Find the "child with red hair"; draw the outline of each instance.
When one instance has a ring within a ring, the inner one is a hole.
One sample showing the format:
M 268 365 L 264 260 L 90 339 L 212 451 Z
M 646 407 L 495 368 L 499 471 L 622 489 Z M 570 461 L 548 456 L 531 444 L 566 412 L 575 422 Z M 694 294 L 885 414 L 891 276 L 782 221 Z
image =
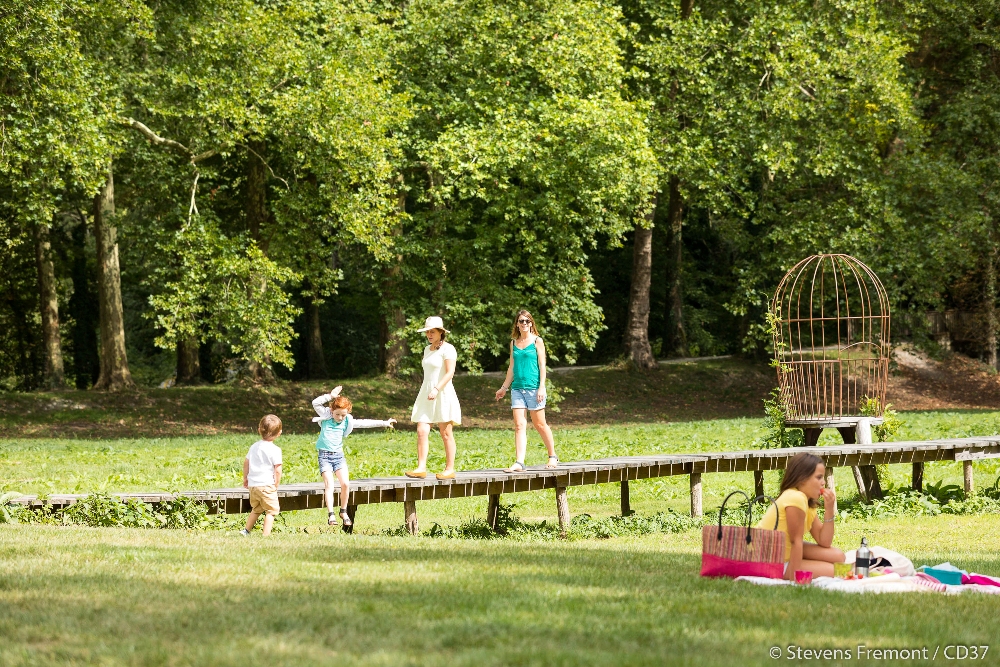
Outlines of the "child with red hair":
M 339 511 L 344 530 L 349 531 L 353 524 L 347 510 L 350 491 L 349 471 L 343 450 L 343 442 L 355 428 L 366 428 L 391 427 L 396 423 L 396 419 L 378 420 L 355 419 L 350 413 L 352 406 L 351 401 L 341 394 L 342 386 L 337 386 L 330 393 L 318 397 L 311 402 L 318 416 L 313 418 L 313 422 L 318 422 L 321 430 L 317 442 L 319 470 L 324 482 L 326 503 L 328 510 L 328 525 L 336 525 L 333 497 L 333 475 L 337 477 L 340 487 L 341 506 Z

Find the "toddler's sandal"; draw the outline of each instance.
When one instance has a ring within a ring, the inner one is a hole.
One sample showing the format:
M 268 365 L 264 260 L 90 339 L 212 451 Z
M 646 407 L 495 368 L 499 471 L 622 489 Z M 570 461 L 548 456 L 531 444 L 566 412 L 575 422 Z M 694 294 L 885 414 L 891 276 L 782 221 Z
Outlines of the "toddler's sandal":
M 550 456 L 546 465 L 546 469 L 554 469 L 559 465 L 559 461 L 557 456 Z
M 512 473 L 524 472 L 526 469 L 524 465 L 520 462 L 515 461 L 511 466 L 505 469 L 505 472 Z
M 328 512 L 328 525 L 331 526 L 335 526 L 337 525 L 337 521 L 335 517 L 335 512 Z

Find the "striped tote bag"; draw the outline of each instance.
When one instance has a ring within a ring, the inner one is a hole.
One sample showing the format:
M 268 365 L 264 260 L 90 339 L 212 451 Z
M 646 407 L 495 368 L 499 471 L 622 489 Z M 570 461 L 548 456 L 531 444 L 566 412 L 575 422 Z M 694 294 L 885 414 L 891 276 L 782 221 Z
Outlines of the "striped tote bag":
M 743 491 L 735 491 L 727 496 L 720 509 L 718 525 L 703 526 L 703 542 L 701 575 L 708 577 L 724 577 L 755 576 L 773 578 L 782 578 L 784 573 L 785 532 L 777 530 L 777 515 L 774 530 L 751 527 L 753 503 L 759 501 L 766 502 L 770 500 L 763 496 L 751 500 Z M 745 525 L 723 525 L 726 504 L 733 495 L 743 495 L 747 502 Z

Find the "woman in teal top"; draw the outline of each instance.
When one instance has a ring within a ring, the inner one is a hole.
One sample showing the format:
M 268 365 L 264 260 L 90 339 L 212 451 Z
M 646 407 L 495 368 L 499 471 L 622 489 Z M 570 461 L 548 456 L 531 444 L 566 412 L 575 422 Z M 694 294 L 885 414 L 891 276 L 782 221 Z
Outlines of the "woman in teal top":
M 544 342 L 538 334 L 531 314 L 524 309 L 517 313 L 511 337 L 510 360 L 504 384 L 496 393 L 496 400 L 501 400 L 509 387 L 511 391 L 511 404 L 515 428 L 515 444 L 516 462 L 506 469 L 508 473 L 523 471 L 527 444 L 527 422 L 526 413 L 530 413 L 533 425 L 539 434 L 548 452 L 547 468 L 555 468 L 558 464 L 552 432 L 545 419 L 546 385 L 546 371 Z

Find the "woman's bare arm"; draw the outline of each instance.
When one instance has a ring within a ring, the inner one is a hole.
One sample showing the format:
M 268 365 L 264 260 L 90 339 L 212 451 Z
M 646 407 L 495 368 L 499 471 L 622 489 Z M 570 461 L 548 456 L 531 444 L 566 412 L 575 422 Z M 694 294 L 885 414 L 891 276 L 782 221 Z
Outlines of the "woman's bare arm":
M 434 400 L 437 396 L 451 381 L 455 373 L 456 367 L 456 360 L 446 359 L 444 361 L 445 373 L 436 385 L 432 387 L 428 395 L 428 400 Z
M 833 491 L 829 489 L 823 489 L 822 493 L 824 498 L 824 516 L 825 520 L 820 520 L 818 516 L 814 519 L 810 532 L 817 544 L 822 547 L 831 547 L 835 531 L 834 523 L 835 515 L 835 495 Z
M 546 359 L 546 353 L 543 340 L 537 336 L 535 341 L 539 372 L 539 387 L 537 391 L 537 398 L 539 402 L 544 401 L 546 394 L 546 380 L 547 376 Z

